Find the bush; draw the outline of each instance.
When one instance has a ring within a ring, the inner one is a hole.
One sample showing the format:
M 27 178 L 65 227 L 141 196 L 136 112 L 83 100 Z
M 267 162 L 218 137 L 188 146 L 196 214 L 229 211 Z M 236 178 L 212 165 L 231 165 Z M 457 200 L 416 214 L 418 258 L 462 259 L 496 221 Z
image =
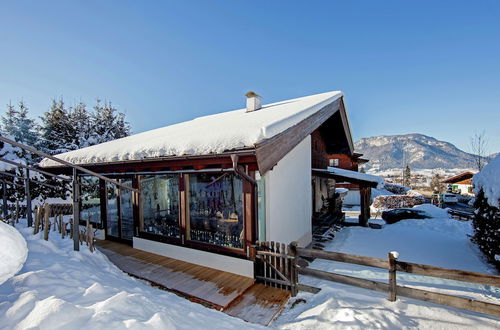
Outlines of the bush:
M 473 221 L 474 233 L 472 241 L 477 244 L 489 262 L 495 266 L 500 272 L 500 210 L 497 208 L 489 205 L 482 189 L 481 189 L 474 202 L 475 216 Z

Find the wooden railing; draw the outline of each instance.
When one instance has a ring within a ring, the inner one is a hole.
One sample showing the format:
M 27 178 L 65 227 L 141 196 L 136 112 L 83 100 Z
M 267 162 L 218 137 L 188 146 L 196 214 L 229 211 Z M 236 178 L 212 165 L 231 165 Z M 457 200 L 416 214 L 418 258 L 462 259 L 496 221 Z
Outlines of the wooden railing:
M 366 266 L 388 270 L 389 281 L 386 283 L 339 274 L 298 266 L 298 273 L 304 275 L 371 290 L 387 293 L 389 301 L 395 301 L 397 296 L 401 296 L 472 311 L 496 316 L 500 316 L 500 305 L 441 293 L 397 285 L 396 273 L 397 271 L 458 281 L 500 287 L 500 276 L 460 270 L 450 269 L 401 261 L 397 260 L 397 253 L 393 252 L 388 254 L 388 259 L 377 258 L 341 253 L 295 247 L 296 255 L 300 257 L 309 257 Z
M 401 261 L 397 260 L 398 256 L 397 252 L 391 252 L 386 259 L 305 248 L 298 247 L 296 242 L 292 242 L 289 246 L 274 242 L 258 242 L 255 247 L 255 268 L 256 279 L 262 281 L 264 284 L 290 290 L 293 297 L 300 291 L 305 291 L 315 293 L 321 289 L 300 284 L 298 274 L 381 292 L 388 294 L 388 300 L 395 301 L 398 296 L 421 300 L 448 306 L 496 316 L 500 316 L 500 305 L 492 303 L 399 285 L 397 283 L 397 272 L 403 272 L 464 282 L 500 287 L 500 276 L 433 266 Z M 388 271 L 388 283 L 376 281 L 300 266 L 297 261 L 301 257 L 315 258 L 384 269 Z

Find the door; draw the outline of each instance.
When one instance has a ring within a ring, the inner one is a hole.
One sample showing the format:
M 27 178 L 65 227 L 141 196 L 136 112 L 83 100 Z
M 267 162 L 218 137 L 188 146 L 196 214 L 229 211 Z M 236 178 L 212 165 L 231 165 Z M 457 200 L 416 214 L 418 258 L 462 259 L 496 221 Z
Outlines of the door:
M 107 215 L 106 238 L 122 240 L 131 242 L 133 237 L 134 227 L 133 208 L 132 191 L 128 189 L 118 187 L 109 183 L 107 185 Z M 132 187 L 132 179 L 118 179 L 119 182 Z

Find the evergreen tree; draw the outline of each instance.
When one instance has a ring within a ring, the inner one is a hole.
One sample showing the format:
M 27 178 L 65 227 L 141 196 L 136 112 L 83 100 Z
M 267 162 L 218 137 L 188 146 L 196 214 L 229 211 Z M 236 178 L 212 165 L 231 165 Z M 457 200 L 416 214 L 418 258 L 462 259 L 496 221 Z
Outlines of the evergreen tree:
M 92 144 L 97 144 L 128 136 L 130 133 L 130 127 L 129 123 L 125 121 L 125 115 L 119 112 L 112 106 L 111 102 L 106 102 L 102 103 L 98 98 L 96 105 L 94 107 L 94 111 L 92 115 L 92 127 L 93 135 Z
M 403 183 L 404 186 L 410 187 L 411 185 L 411 170 L 409 166 L 410 165 L 406 165 L 404 172 Z
M 2 129 L 2 134 L 13 139 L 17 142 L 36 148 L 38 144 L 39 136 L 37 132 L 35 120 L 29 118 L 29 109 L 23 101 L 19 101 L 17 109 L 9 103 L 5 115 L 1 117 L 2 124 L 1 131 Z M 19 148 L 9 146 L 9 150 L 18 158 L 25 159 L 28 164 L 33 164 L 39 160 L 39 158 Z
M 488 260 L 491 263 L 500 271 L 500 259 L 497 257 L 500 256 L 500 210 L 497 208 L 489 205 L 482 189 L 481 189 L 474 202 L 474 208 L 476 209 L 475 216 L 473 220 L 474 233 L 472 240 L 477 244 Z
M 56 154 L 72 150 L 72 130 L 73 132 L 72 124 L 62 98 L 58 100 L 53 99 L 50 109 L 41 116 L 42 121 L 41 130 L 43 142 L 43 150 L 50 154 Z
M 92 145 L 91 136 L 91 116 L 88 112 L 86 108 L 86 104 L 80 101 L 74 108 L 70 109 L 69 115 L 69 119 L 72 125 L 71 128 L 71 143 L 69 147 L 72 151 L 73 150 L 86 147 Z

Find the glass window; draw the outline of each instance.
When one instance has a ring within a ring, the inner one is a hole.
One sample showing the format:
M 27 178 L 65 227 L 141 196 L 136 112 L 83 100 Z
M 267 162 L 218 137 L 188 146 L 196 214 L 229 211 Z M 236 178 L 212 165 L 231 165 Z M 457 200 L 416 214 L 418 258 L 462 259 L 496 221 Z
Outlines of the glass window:
M 242 248 L 244 239 L 243 198 L 243 184 L 241 179 L 233 173 L 206 173 L 202 174 L 193 174 L 189 176 L 189 214 L 188 239 L 226 247 Z
M 133 207 L 132 190 L 119 187 L 120 195 L 120 209 L 121 231 L 121 238 L 125 239 L 132 240 L 134 227 L 133 211 Z M 120 182 L 125 185 L 132 187 L 132 179 L 121 179 Z
M 107 182 L 107 190 L 106 188 L 107 194 L 107 234 L 115 237 L 119 237 L 118 218 L 119 220 L 118 209 L 118 203 L 117 199 L 118 193 L 118 188 L 113 184 Z
M 179 176 L 174 174 L 167 175 L 143 176 L 141 180 L 142 192 L 142 205 L 143 231 L 149 233 L 171 237 L 180 238 L 179 217 Z
M 99 178 L 92 176 L 81 176 L 81 201 L 80 220 L 86 222 L 87 220 L 95 224 L 101 224 L 100 195 L 100 185 Z

